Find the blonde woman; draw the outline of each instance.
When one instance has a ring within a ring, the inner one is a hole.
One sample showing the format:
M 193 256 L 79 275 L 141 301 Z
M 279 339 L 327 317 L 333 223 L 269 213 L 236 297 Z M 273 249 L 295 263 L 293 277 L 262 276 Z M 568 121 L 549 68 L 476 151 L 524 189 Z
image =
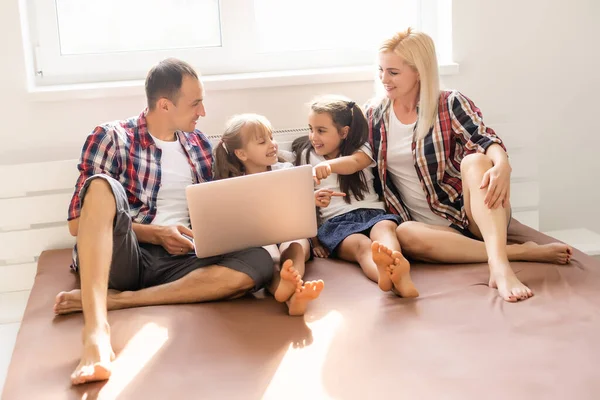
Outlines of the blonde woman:
M 532 242 L 519 245 L 507 245 L 507 228 L 511 218 L 510 197 L 510 181 L 511 169 L 504 144 L 491 128 L 485 125 L 480 111 L 471 100 L 459 92 L 440 90 L 437 60 L 433 41 L 427 34 L 408 29 L 383 42 L 379 52 L 379 77 L 384 94 L 369 103 L 366 110 L 369 127 L 369 138 L 377 165 L 377 186 L 389 212 L 399 215 L 404 222 L 397 229 L 398 238 L 405 255 L 422 261 L 452 263 L 488 262 L 490 270 L 489 286 L 497 289 L 504 300 L 512 302 L 529 298 L 533 295 L 532 291 L 520 281 L 511 268 L 509 260 L 543 261 L 564 264 L 569 262 L 572 250 L 565 244 L 538 245 Z

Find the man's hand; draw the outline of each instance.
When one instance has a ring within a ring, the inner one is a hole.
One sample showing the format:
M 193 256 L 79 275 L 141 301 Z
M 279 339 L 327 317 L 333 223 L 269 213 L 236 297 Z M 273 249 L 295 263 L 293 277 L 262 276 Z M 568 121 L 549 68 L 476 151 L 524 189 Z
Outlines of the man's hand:
M 313 167 L 313 176 L 315 181 L 317 185 L 319 185 L 321 180 L 326 178 L 332 174 L 332 172 L 331 167 L 327 161 L 324 161 Z
M 159 244 L 163 246 L 171 255 L 183 255 L 194 250 L 194 245 L 191 239 L 193 239 L 193 234 L 190 229 L 182 225 L 176 225 L 172 226 L 162 226 L 158 232 L 158 236 Z M 189 239 L 184 236 L 185 234 Z
M 316 191 L 315 192 L 315 204 L 319 207 L 326 207 L 330 204 L 331 198 L 332 197 L 336 196 L 340 197 L 344 197 L 346 193 L 336 192 L 335 192 L 329 189 L 320 189 Z
M 502 162 L 495 165 L 486 172 L 483 177 L 480 189 L 488 188 L 487 191 L 484 202 L 490 209 L 494 209 L 500 206 L 505 207 L 509 204 L 510 198 L 510 177 L 512 169 L 508 162 Z

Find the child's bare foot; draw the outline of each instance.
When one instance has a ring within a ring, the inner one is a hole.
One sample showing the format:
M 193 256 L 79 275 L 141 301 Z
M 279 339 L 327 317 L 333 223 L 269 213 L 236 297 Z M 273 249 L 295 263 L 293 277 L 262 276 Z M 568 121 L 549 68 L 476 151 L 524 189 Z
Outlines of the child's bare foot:
M 405 298 L 411 298 L 418 297 L 419 293 L 412 281 L 410 274 L 410 263 L 406 259 L 401 252 L 395 251 L 391 254 L 395 262 L 390 265 L 388 269 L 395 293 Z
M 376 265 L 379 275 L 378 285 L 380 289 L 386 292 L 392 290 L 393 284 L 388 271 L 389 266 L 393 264 L 394 260 L 392 256 L 392 251 L 385 246 L 374 240 L 371 247 L 372 251 L 372 258 Z
M 100 329 L 95 333 L 84 338 L 82 357 L 80 362 L 71 376 L 72 385 L 76 385 L 94 381 L 100 381 L 109 379 L 111 372 L 111 362 L 114 360 L 115 356 L 110 343 L 110 336 L 107 332 Z
M 280 281 L 275 291 L 274 296 L 277 301 L 284 302 L 290 299 L 294 293 L 298 293 L 302 286 L 302 279 L 298 271 L 293 267 L 293 261 L 288 259 L 282 265 L 280 273 Z
M 531 241 L 521 245 L 525 251 L 524 260 L 526 261 L 541 262 L 546 262 L 558 264 L 568 264 L 572 255 L 572 248 L 566 244 L 560 243 L 552 243 L 544 245 L 540 245 Z
M 493 288 L 497 288 L 500 295 L 506 302 L 514 302 L 526 299 L 533 296 L 533 292 L 518 279 L 509 265 L 503 265 L 503 263 L 498 263 L 494 264 L 494 262 L 490 261 L 490 274 L 489 287 Z
M 317 298 L 320 294 L 324 287 L 324 283 L 321 279 L 317 281 L 312 281 L 306 282 L 301 286 L 299 291 L 292 295 L 288 303 L 289 311 L 289 315 L 295 316 L 299 316 L 303 315 L 306 311 L 307 306 L 309 302 Z
M 56 296 L 53 310 L 55 314 L 59 315 L 73 313 L 82 311 L 81 290 L 76 289 L 68 292 L 61 292 Z M 117 304 L 115 301 L 115 297 L 121 292 L 109 289 L 107 297 L 107 309 L 109 310 L 118 309 Z

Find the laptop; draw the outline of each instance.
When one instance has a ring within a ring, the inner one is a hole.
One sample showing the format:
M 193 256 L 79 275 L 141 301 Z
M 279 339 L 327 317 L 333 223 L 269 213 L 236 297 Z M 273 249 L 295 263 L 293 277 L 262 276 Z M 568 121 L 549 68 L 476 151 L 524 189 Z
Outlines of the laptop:
M 186 194 L 195 246 L 195 254 L 200 258 L 215 256 L 254 247 L 276 244 L 288 241 L 314 237 L 317 233 L 317 227 L 312 168 L 309 164 L 290 168 L 190 185 L 186 189 Z

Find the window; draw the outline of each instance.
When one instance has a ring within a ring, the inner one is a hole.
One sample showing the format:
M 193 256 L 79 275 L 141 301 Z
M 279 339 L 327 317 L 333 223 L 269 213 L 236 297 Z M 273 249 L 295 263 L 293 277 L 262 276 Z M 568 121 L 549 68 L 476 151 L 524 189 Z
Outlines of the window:
M 451 0 L 302 0 L 86 0 L 28 0 L 29 26 L 36 72 L 36 84 L 42 85 L 143 79 L 150 66 L 167 57 L 178 57 L 189 62 L 205 75 L 215 75 L 369 65 L 373 63 L 381 39 L 409 26 L 428 32 L 436 41 L 441 64 L 451 60 Z

